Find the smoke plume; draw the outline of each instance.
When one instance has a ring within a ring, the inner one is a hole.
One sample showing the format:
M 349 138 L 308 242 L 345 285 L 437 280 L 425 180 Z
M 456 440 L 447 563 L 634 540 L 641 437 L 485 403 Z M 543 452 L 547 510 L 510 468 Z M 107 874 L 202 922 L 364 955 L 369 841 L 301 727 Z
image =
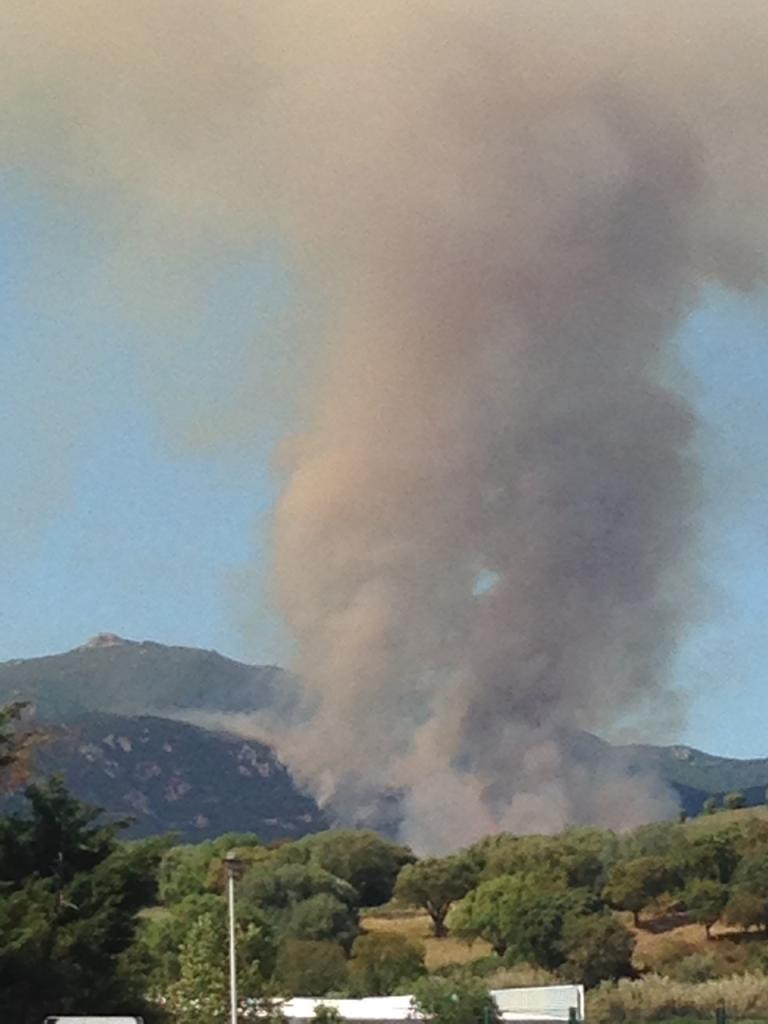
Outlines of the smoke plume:
M 626 825 L 657 811 L 664 798 L 651 786 L 584 771 L 569 752 L 572 729 L 604 731 L 627 720 L 674 721 L 679 706 L 667 683 L 667 665 L 695 608 L 695 525 L 699 499 L 692 410 L 674 387 L 674 335 L 707 283 L 746 291 L 762 283 L 765 269 L 768 10 L 757 0 L 718 5 L 686 0 L 617 4 L 611 0 L 389 0 L 384 4 L 342 0 L 70 2 L 3 1 L 7 54 L 0 67 L 0 104 L 8 119 L 6 152 L 12 163 L 87 191 L 95 180 L 135 216 L 120 252 L 166 252 L 204 237 L 225 245 L 278 237 L 301 281 L 303 354 L 315 373 L 302 405 L 303 432 L 285 443 L 279 463 L 287 479 L 275 522 L 275 596 L 298 643 L 297 668 L 317 709 L 311 726 L 284 738 L 289 762 L 344 819 L 361 820 L 386 787 L 406 791 L 406 834 L 421 846 L 445 847 L 497 828 L 556 828 L 571 821 Z M 139 258 L 127 278 L 134 288 L 143 275 Z

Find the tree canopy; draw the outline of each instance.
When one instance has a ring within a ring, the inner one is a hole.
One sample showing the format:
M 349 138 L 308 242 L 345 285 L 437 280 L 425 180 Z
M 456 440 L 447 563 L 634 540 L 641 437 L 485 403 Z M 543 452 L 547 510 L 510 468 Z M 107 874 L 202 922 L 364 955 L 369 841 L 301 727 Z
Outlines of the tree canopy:
M 395 888 L 395 897 L 403 903 L 421 907 L 426 910 L 432 920 L 434 935 L 440 938 L 446 934 L 445 920 L 452 904 L 466 895 L 471 889 L 476 880 L 476 874 L 470 861 L 465 857 L 458 855 L 444 858 L 426 858 L 404 867 L 398 876 Z
M 615 907 L 633 912 L 634 923 L 638 926 L 640 912 L 655 898 L 665 891 L 671 884 L 670 863 L 660 856 L 643 856 L 631 860 L 618 862 L 610 871 L 604 891 L 605 898 Z
M 139 911 L 155 900 L 157 870 L 168 841 L 156 840 L 119 845 L 116 838 L 122 823 L 102 823 L 99 811 L 72 798 L 59 779 L 27 788 L 25 809 L 0 820 L 0 1019 L 33 1024 L 54 1013 L 127 1012 L 148 1014 L 140 980 L 130 975 L 126 956 L 137 930 Z
M 413 1001 L 416 1012 L 423 1019 L 444 1024 L 495 1024 L 500 1018 L 498 1009 L 486 986 L 478 979 L 467 978 L 461 980 L 438 977 L 423 978 L 414 986 Z
M 309 861 L 335 876 L 349 883 L 357 892 L 359 906 L 372 907 L 388 902 L 392 896 L 396 879 L 401 869 L 416 859 L 409 849 L 384 838 L 371 830 L 334 829 L 307 837 L 294 844 L 294 848 L 306 850 Z
M 565 958 L 562 946 L 563 931 L 568 918 L 586 913 L 593 905 L 593 897 L 585 890 L 569 889 L 558 879 L 553 880 L 541 875 L 518 874 L 499 877 L 482 883 L 454 908 L 449 919 L 450 926 L 458 934 L 468 938 L 479 937 L 489 942 L 496 953 L 551 969 L 557 968 Z
M 389 996 L 405 983 L 412 982 L 426 973 L 424 948 L 401 935 L 388 933 L 373 933 L 359 936 L 353 945 L 349 971 L 352 990 L 359 995 Z

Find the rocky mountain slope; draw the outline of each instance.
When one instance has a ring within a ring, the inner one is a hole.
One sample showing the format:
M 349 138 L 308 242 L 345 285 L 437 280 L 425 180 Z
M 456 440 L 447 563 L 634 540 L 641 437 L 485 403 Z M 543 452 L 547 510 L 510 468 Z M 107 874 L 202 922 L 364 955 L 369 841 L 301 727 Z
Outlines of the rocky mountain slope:
M 34 760 L 34 775 L 62 774 L 74 794 L 119 816 L 134 819 L 126 835 L 136 837 L 173 831 L 187 842 L 235 831 L 256 833 L 266 841 L 297 837 L 329 826 L 312 798 L 298 790 L 289 773 L 266 744 L 213 732 L 183 723 L 149 716 L 130 717 L 91 712 L 47 731 L 48 735 L 38 747 Z

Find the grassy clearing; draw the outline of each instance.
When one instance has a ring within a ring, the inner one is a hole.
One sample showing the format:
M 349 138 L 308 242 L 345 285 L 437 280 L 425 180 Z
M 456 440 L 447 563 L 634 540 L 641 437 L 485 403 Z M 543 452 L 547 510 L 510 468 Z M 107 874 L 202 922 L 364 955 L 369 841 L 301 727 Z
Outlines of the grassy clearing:
M 424 946 L 427 969 L 432 970 L 455 964 L 464 964 L 488 955 L 491 951 L 491 947 L 481 939 L 471 943 L 449 936 L 439 939 L 432 935 L 431 922 L 427 914 L 415 912 L 397 913 L 388 910 L 383 916 L 375 913 L 363 917 L 362 924 L 366 931 L 384 933 L 397 933 Z
M 634 929 L 631 914 L 619 912 L 616 916 L 633 932 L 636 940 L 634 963 L 639 971 L 665 973 L 668 965 L 695 954 L 704 954 L 715 959 L 720 974 L 739 973 L 750 969 L 748 951 L 753 939 L 736 930 L 719 923 L 712 928 L 712 940 L 707 940 L 703 926 L 686 922 L 685 915 L 660 914 L 644 921 L 643 927 Z M 373 910 L 364 915 L 361 922 L 364 929 L 370 932 L 397 933 L 424 946 L 427 967 L 431 971 L 453 965 L 461 966 L 489 956 L 492 952 L 490 945 L 479 939 L 471 943 L 451 936 L 437 940 L 431 933 L 431 922 L 424 912 L 398 909 L 390 904 L 383 911 Z M 487 977 L 491 987 L 510 987 L 552 983 L 553 979 L 546 971 L 526 965 L 515 967 L 500 967 Z
M 440 939 L 434 938 L 431 933 L 431 923 L 426 913 L 415 911 L 398 911 L 393 907 L 387 907 L 383 915 L 374 910 L 362 918 L 362 925 L 367 931 L 376 932 L 396 933 L 422 944 L 425 948 L 427 968 L 431 970 L 453 964 L 461 965 L 489 955 L 492 951 L 489 945 L 481 939 L 471 943 L 450 936 Z M 656 922 L 650 922 L 651 929 L 633 927 L 631 914 L 616 914 L 634 934 L 637 942 L 635 958 L 636 965 L 641 969 L 653 968 L 673 940 L 680 945 L 681 955 L 704 951 L 710 951 L 718 946 L 718 942 L 707 942 L 703 926 L 693 924 L 677 924 L 673 929 L 653 930 Z M 714 926 L 713 935 L 726 935 L 728 930 L 721 926 Z M 548 975 L 540 983 L 547 983 Z
M 768 806 L 763 805 L 735 810 L 719 810 L 712 814 L 702 814 L 685 822 L 684 826 L 686 830 L 700 834 L 715 832 L 730 825 L 741 825 L 753 818 L 768 821 Z
M 728 926 L 719 922 L 711 928 L 712 939 L 708 941 L 703 925 L 688 922 L 684 915 L 672 916 L 660 916 L 645 922 L 643 927 L 638 929 L 633 926 L 631 914 L 617 913 L 617 915 L 634 934 L 636 941 L 634 960 L 637 967 L 641 969 L 653 968 L 658 961 L 659 956 L 673 943 L 679 947 L 680 956 L 703 952 L 716 955 L 728 953 L 734 944 L 744 944 L 744 934 L 737 928 Z

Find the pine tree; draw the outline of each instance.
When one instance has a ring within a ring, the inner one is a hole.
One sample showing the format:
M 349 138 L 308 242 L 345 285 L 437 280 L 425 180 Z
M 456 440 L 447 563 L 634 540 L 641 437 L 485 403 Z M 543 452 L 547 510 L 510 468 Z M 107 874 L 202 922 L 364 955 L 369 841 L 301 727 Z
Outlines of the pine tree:
M 206 914 L 198 918 L 192 927 L 182 947 L 180 959 L 180 978 L 169 994 L 169 1007 L 176 1016 L 187 1024 L 225 1024 L 228 1016 L 228 983 L 226 943 L 212 915 Z

